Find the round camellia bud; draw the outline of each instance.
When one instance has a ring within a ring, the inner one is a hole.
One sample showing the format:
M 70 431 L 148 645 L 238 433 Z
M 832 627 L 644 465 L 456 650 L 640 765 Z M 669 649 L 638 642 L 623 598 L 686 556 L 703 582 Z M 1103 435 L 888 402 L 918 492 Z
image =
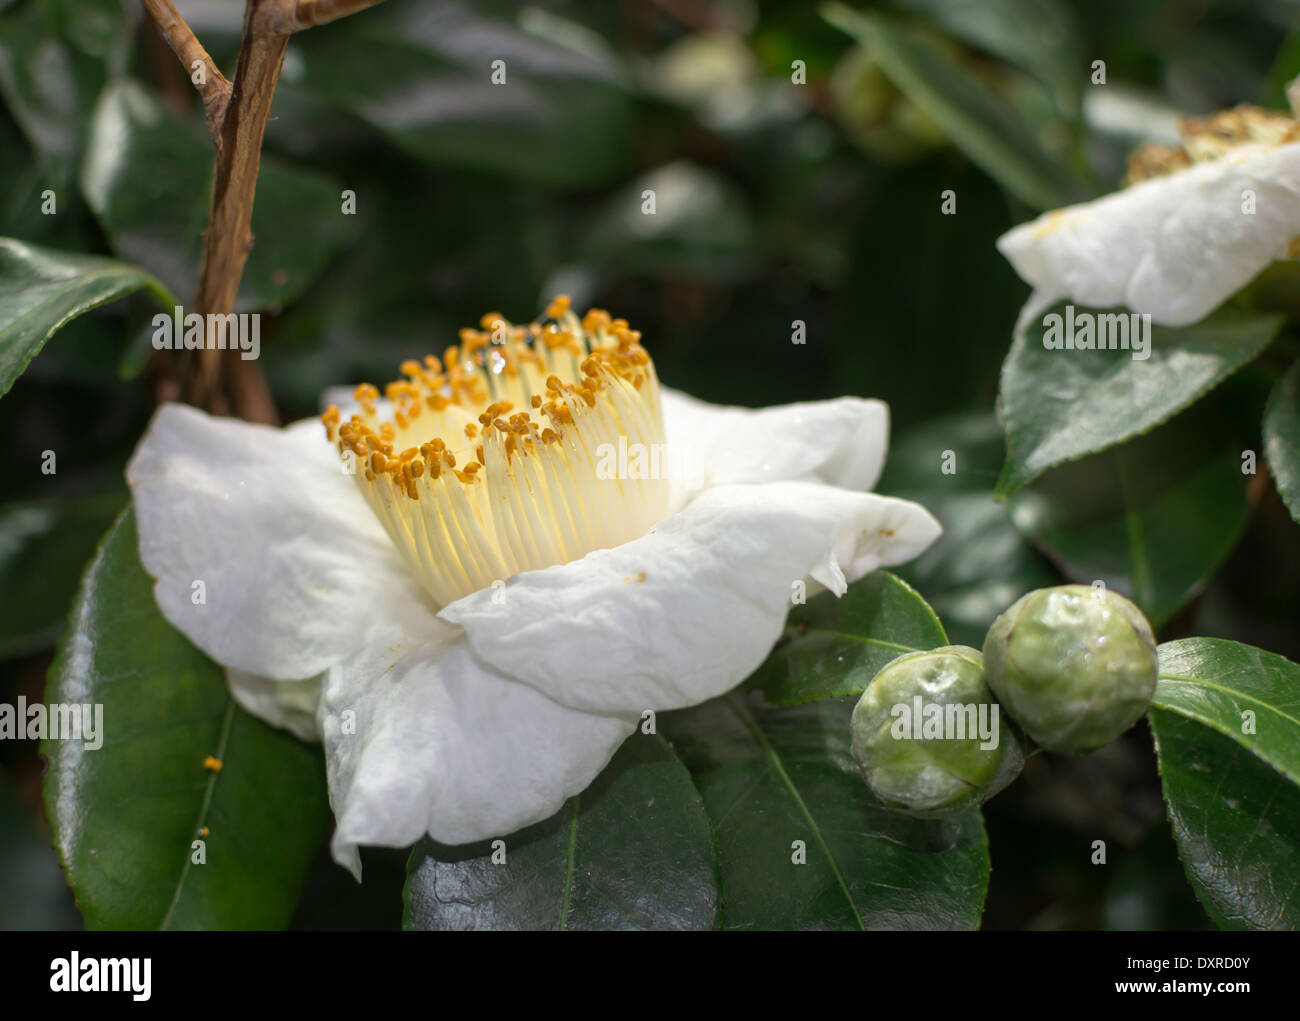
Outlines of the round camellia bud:
M 1139 609 L 1129 599 L 1100 587 L 1069 585 L 1036 590 L 1024 596 L 994 621 L 984 643 L 984 659 L 990 687 L 1003 706 L 1030 737 L 1048 750 L 1073 754 L 1094 750 L 1117 738 L 1145 713 L 1153 696 L 1158 672 L 1156 645 L 1151 627 Z
M 852 752 L 874 793 L 890 807 L 916 815 L 938 816 L 956 813 L 986 800 L 1013 780 L 1024 763 L 1022 739 L 993 698 L 985 679 L 981 652 L 967 646 L 947 646 L 932 650 L 906 654 L 890 662 L 875 676 L 857 704 L 851 720 Z

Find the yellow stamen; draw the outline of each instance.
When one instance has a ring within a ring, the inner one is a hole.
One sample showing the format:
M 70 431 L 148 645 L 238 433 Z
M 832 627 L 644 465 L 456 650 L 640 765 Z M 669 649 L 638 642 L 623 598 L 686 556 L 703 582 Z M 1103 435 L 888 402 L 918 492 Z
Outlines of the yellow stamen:
M 608 471 L 618 450 L 663 448 L 663 418 L 653 363 L 626 322 L 594 308 L 579 320 L 562 294 L 545 309 L 548 322 L 513 326 L 495 311 L 481 318 L 481 330 L 466 328 L 440 359 L 430 355 L 401 362 L 402 377 L 382 388 L 388 405 L 380 409 L 378 388 L 365 383 L 354 392 L 361 410 L 344 423 L 336 407 L 321 416 L 327 435 L 345 458 L 357 457 L 357 485 L 394 543 L 437 604 L 443 604 L 520 572 L 566 562 L 639 536 L 661 519 L 667 508 L 667 479 L 631 477 Z

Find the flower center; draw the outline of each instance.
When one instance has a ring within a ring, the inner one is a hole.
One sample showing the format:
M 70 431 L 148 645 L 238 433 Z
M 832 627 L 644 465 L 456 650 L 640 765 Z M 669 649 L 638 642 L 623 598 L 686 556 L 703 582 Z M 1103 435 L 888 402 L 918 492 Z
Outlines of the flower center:
M 642 535 L 668 512 L 668 481 L 605 470 L 619 446 L 646 451 L 663 449 L 664 427 L 657 380 L 652 361 L 627 323 L 593 308 L 580 321 L 563 295 L 549 305 L 544 322 L 515 327 L 495 312 L 482 317 L 482 330 L 463 329 L 458 347 L 400 366 L 405 378 L 385 386 L 386 406 L 379 405 L 379 390 L 366 383 L 355 390 L 362 411 L 343 422 L 338 408 L 331 406 L 321 419 L 374 513 L 432 597 L 440 606 L 520 572 L 572 561 L 594 550 L 616 546 Z
M 1131 184 L 1157 177 L 1165 176 L 1190 167 L 1194 164 L 1222 159 L 1238 148 L 1249 145 L 1263 145 L 1275 147 L 1300 141 L 1300 122 L 1282 113 L 1245 104 L 1201 118 L 1181 118 L 1179 122 L 1180 146 L 1169 146 L 1157 143 L 1148 143 L 1139 147 L 1128 158 L 1126 184 Z

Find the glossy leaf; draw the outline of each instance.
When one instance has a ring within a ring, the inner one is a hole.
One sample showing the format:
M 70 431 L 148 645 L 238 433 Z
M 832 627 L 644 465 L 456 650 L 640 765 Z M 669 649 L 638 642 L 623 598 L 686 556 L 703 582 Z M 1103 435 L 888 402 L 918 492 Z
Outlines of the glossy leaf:
M 15 239 L 0 238 L 0 394 L 4 394 L 53 334 L 72 319 L 108 302 L 146 288 L 164 308 L 174 300 L 158 280 L 141 268 L 107 258 L 57 251 L 28 244 Z
M 1201 322 L 1182 328 L 1151 326 L 1149 357 L 1138 361 L 1133 350 L 1048 350 L 1043 344 L 1046 315 L 1068 315 L 1063 302 L 1028 324 L 1015 338 L 1002 370 L 1000 401 L 1007 432 L 1008 457 L 997 486 L 998 497 L 1006 497 L 1054 466 L 1108 449 L 1152 429 L 1195 402 L 1264 349 L 1275 336 L 1282 322 L 1280 317 L 1225 307 Z M 1074 322 L 1082 323 L 1081 316 L 1115 315 L 1118 330 L 1130 325 L 1126 310 L 1097 310 L 1073 307 Z M 1062 317 L 1060 330 L 1069 325 Z
M 980 813 L 975 809 L 950 820 L 924 821 L 886 809 L 872 796 L 851 756 L 849 720 L 855 699 L 824 700 L 790 708 L 764 707 L 756 697 L 737 693 L 664 717 L 663 728 L 694 777 L 713 825 L 721 873 L 722 929 L 919 929 L 974 928 L 979 924 L 989 869 L 987 842 Z
M 1193 719 L 1233 739 L 1296 783 L 1300 785 L 1300 666 L 1283 657 L 1242 643 L 1214 638 L 1197 637 L 1164 643 L 1159 647 L 1160 675 L 1153 703 L 1159 707 Z
M 109 74 L 122 72 L 130 37 L 126 20 L 119 16 L 114 24 L 103 0 L 84 0 L 75 12 L 53 10 L 65 4 L 29 3 L 0 16 L 0 96 L 36 151 L 49 162 L 45 165 L 53 176 L 51 183 L 62 185 L 84 143 L 85 124 L 94 101 Z M 70 37 L 60 31 L 60 22 L 73 30 Z
M 842 598 L 826 591 L 791 609 L 784 635 L 772 653 L 749 680 L 748 687 L 761 689 L 769 701 L 783 706 L 837 696 L 861 694 L 878 671 L 899 655 L 949 644 L 938 618 L 916 591 L 887 571 L 876 571 L 851 585 Z
M 94 554 L 100 538 L 116 518 L 127 498 L 124 491 L 106 493 L 87 498 L 64 498 L 0 505 L 0 660 L 53 645 L 64 628 L 71 603 L 86 564 Z
M 856 11 L 836 2 L 823 8 L 827 20 L 862 43 L 896 87 L 936 122 L 955 146 L 1028 205 L 1041 210 L 1063 206 L 1080 197 L 1078 184 L 1060 162 L 1049 155 L 1017 111 L 978 81 L 954 67 L 944 52 L 930 41 L 903 29 L 889 16 L 875 12 Z
M 718 903 L 716 867 L 708 823 L 690 776 L 663 739 L 637 732 L 627 740 L 599 778 L 549 819 L 504 839 L 503 847 L 492 842 L 448 848 L 423 839 L 411 853 L 405 892 L 405 929 L 510 929 L 514 930 L 713 929 Z
M 1277 488 L 1293 517 L 1300 523 L 1300 361 L 1296 361 L 1275 387 L 1268 401 L 1263 421 L 1265 452 Z
M 1004 445 L 1001 427 L 990 412 L 940 418 L 904 434 L 891 448 L 885 472 L 875 489 L 920 503 L 938 518 L 945 530 L 937 542 L 918 559 L 897 569 L 899 575 L 922 592 L 941 620 L 952 642 L 982 648 L 986 631 L 996 616 L 1027 591 L 1055 583 L 1058 576 L 1012 524 L 1008 506 L 993 499 L 993 488 L 1003 457 Z
M 1200 407 L 1153 432 L 1116 449 L 1055 469 L 1033 486 L 1018 493 L 1011 503 L 1012 519 L 1018 529 L 1037 544 L 1071 581 L 1087 584 L 1100 580 L 1134 600 L 1157 628 L 1200 591 L 1234 547 L 1247 519 L 1246 478 L 1242 473 L 1241 450 L 1224 421 Z
M 585 186 L 607 180 L 625 161 L 630 124 L 630 101 L 618 67 L 600 39 L 544 11 L 521 15 L 518 24 L 485 15 L 460 1 L 433 5 L 409 4 L 367 13 L 349 24 L 306 33 L 285 68 L 283 86 L 319 97 L 369 123 L 407 153 L 424 162 L 555 187 Z
M 1149 715 L 1155 740 L 1168 814 L 1186 874 L 1203 906 L 1220 928 L 1296 930 L 1300 923 L 1300 788 L 1241 745 L 1194 720 L 1154 707 Z
M 204 227 L 207 220 L 213 158 L 212 144 L 198 121 L 181 120 L 136 82 L 121 79 L 105 89 L 95 109 L 81 175 L 82 192 L 118 253 L 152 270 L 176 293 L 188 298 L 196 284 Z M 324 268 L 347 234 L 347 218 L 342 212 L 342 186 L 318 172 L 296 168 L 265 154 L 261 160 L 252 221 L 254 244 L 244 272 L 236 309 L 244 312 L 285 304 L 299 296 Z
M 165 622 L 153 599 L 153 583 L 139 563 L 135 518 L 129 509 L 111 529 L 86 574 L 48 682 L 46 702 L 102 705 L 101 748 L 83 739 L 46 740 L 41 748 L 49 763 L 44 796 L 56 846 L 88 929 L 278 928 L 287 924 L 329 818 L 321 752 L 243 712 L 230 698 L 223 671 Z M 198 840 L 205 841 L 206 864 L 193 862 Z M 217 770 L 204 767 L 209 755 L 222 763 Z

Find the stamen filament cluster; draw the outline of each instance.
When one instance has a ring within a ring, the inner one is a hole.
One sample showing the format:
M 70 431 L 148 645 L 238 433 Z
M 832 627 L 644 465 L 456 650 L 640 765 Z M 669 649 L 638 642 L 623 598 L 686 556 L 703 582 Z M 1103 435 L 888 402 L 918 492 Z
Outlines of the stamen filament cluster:
M 401 366 L 404 378 L 379 389 L 363 383 L 354 394 L 362 410 L 346 421 L 332 405 L 321 419 L 373 512 L 439 606 L 520 572 L 567 562 L 640 536 L 667 513 L 668 492 L 666 479 L 601 477 L 596 468 L 605 445 L 663 445 L 663 417 L 654 365 L 626 321 L 594 308 L 579 320 L 563 295 L 548 306 L 544 321 L 516 327 L 494 312 L 483 316 L 480 330 L 462 329 L 458 345 Z

